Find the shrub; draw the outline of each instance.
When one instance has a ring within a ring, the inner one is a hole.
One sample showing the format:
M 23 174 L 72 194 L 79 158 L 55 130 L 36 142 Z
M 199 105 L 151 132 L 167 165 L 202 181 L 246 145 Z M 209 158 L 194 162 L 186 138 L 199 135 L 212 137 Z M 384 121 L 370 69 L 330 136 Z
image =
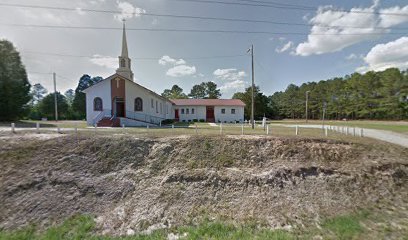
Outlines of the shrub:
M 172 119 L 166 119 L 162 121 L 163 126 L 164 125 L 173 124 L 174 122 L 174 120 Z
M 198 122 L 198 119 L 193 119 L 193 122 Z
M 200 119 L 199 122 L 205 122 L 205 119 Z

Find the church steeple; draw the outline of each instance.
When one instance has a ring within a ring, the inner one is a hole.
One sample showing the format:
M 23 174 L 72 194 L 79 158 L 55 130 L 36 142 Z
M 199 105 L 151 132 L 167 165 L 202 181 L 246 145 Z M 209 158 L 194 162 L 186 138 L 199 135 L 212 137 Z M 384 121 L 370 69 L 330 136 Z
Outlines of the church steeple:
M 133 73 L 131 69 L 131 61 L 129 57 L 128 56 L 128 51 L 126 35 L 125 20 L 123 20 L 123 25 L 122 44 L 122 52 L 120 57 L 119 55 L 119 67 L 116 71 L 118 74 L 129 79 L 133 81 Z

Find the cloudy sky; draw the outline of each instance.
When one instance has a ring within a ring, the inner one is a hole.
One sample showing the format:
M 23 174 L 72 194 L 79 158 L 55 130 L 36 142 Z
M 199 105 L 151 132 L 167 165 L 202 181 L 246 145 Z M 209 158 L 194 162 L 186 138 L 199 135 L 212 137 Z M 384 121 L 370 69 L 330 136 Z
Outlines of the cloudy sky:
M 12 41 L 21 53 L 31 83 L 42 83 L 47 89 L 52 90 L 52 71 L 57 73 L 58 90 L 63 92 L 70 88 L 75 89 L 79 77 L 85 74 L 106 77 L 113 74 L 118 64 L 117 58 L 121 50 L 121 19 L 126 18 L 129 54 L 132 60 L 132 68 L 137 82 L 159 93 L 175 84 L 179 85 L 188 93 L 193 85 L 206 81 L 215 81 L 221 89 L 224 98 L 230 98 L 234 92 L 243 90 L 251 81 L 251 58 L 246 52 L 253 43 L 255 47 L 255 81 L 267 95 L 285 89 L 288 84 L 322 80 L 353 73 L 385 69 L 389 67 L 408 68 L 408 6 L 406 0 L 373 1 L 369 0 L 312 0 L 306 1 L 294 0 L 106 0 L 0 0 L 0 38 Z

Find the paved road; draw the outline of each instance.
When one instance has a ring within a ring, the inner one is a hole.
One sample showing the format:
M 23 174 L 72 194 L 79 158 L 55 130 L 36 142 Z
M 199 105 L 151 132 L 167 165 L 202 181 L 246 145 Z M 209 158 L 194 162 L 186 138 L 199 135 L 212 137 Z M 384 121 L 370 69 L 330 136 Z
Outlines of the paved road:
M 401 134 L 389 131 L 372 129 L 368 129 L 364 128 L 363 133 L 364 137 L 368 137 L 395 144 L 408 148 L 408 135 Z M 322 128 L 322 125 L 298 125 L 299 127 L 306 128 Z M 291 125 L 279 124 L 280 126 L 291 127 L 296 127 L 296 125 Z M 361 134 L 360 133 L 361 128 L 356 128 L 356 129 L 357 134 Z M 352 133 L 352 128 L 350 128 L 350 133 Z

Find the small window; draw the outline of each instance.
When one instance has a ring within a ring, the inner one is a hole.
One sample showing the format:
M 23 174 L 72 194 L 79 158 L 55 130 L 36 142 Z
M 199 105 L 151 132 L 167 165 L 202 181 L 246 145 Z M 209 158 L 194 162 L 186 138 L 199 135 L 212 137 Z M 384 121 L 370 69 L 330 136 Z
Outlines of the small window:
M 134 111 L 143 111 L 143 101 L 142 99 L 138 97 L 138 98 L 135 99 Z
M 184 114 L 184 109 L 181 109 L 181 114 Z
M 192 115 L 193 114 L 195 114 L 195 109 L 193 107 L 191 110 Z
M 189 108 L 186 109 L 186 114 L 189 114 Z
M 151 108 L 154 108 L 154 101 L 155 100 L 151 99 Z
M 160 113 L 161 115 L 163 111 L 162 110 L 162 103 L 160 103 Z
M 100 97 L 96 97 L 94 100 L 94 111 L 103 111 L 103 106 L 102 99 Z
M 225 112 L 225 109 L 221 109 L 221 114 L 225 114 L 226 110 Z
M 235 114 L 235 109 L 231 109 L 231 114 Z
M 126 64 L 125 59 L 122 58 L 120 62 L 121 67 L 124 68 L 126 67 Z

